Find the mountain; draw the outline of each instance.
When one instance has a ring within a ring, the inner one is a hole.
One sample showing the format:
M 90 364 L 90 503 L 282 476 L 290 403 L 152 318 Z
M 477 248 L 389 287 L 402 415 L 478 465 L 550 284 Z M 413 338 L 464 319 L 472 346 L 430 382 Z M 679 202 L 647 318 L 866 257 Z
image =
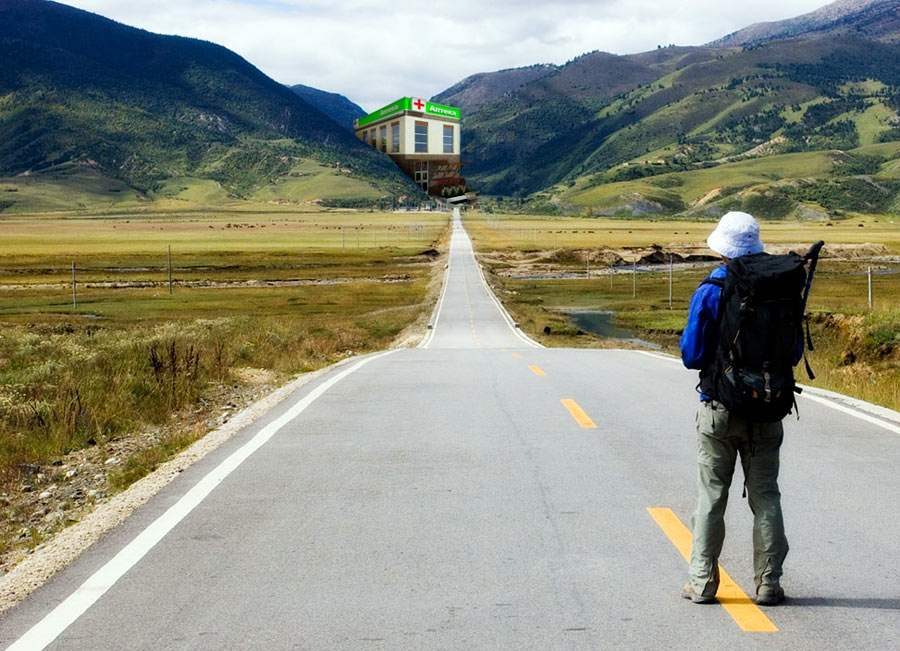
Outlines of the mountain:
M 710 44 L 716 46 L 744 46 L 758 44 L 770 40 L 817 35 L 852 35 L 886 41 L 897 41 L 900 37 L 900 0 L 837 0 L 837 1 L 805 15 L 782 21 L 758 23 L 726 36 Z
M 367 115 L 366 111 L 342 95 L 321 90 L 300 84 L 289 87 L 290 89 L 308 103 L 327 115 L 340 125 L 352 131 L 354 120 Z
M 529 67 L 506 69 L 491 73 L 479 73 L 468 77 L 435 96 L 429 101 L 460 108 L 464 113 L 476 110 L 521 86 L 546 76 L 557 70 L 557 66 L 550 64 L 537 64 Z
M 528 199 L 532 208 L 544 210 L 580 210 L 588 208 L 599 213 L 713 215 L 736 206 L 752 207 L 760 216 L 824 215 L 842 211 L 879 212 L 900 210 L 900 46 L 888 38 L 892 17 L 881 12 L 887 2 L 840 3 L 842 32 L 810 33 L 792 38 L 773 38 L 743 46 L 667 47 L 624 57 L 596 51 L 575 59 L 544 76 L 492 98 L 462 117 L 463 160 L 474 162 L 466 177 L 482 193 Z
M 306 165 L 306 173 L 338 169 L 352 187 L 335 190 L 338 195 L 377 197 L 382 195 L 415 193 L 415 189 L 390 161 L 362 144 L 348 131 L 286 87 L 274 81 L 232 51 L 212 43 L 182 37 L 158 35 L 67 6 L 42 0 L 0 0 L 0 176 L 28 175 L 32 184 L 39 178 L 60 180 L 65 174 L 92 175 L 115 181 L 116 191 L 135 190 L 141 198 L 175 197 L 196 180 L 206 187 L 218 184 L 222 198 L 251 198 L 281 180 L 297 178 L 299 167 Z

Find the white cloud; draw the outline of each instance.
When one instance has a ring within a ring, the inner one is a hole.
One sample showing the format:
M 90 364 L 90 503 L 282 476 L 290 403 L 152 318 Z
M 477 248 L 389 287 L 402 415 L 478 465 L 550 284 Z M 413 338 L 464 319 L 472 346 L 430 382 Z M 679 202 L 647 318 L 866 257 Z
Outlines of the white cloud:
M 780 20 L 812 11 L 823 4 L 823 0 L 757 0 L 752 3 L 734 3 L 717 0 L 558 0 L 552 4 L 542 0 L 457 0 L 453 3 L 371 0 L 199 0 L 71 0 L 67 3 L 149 31 L 202 38 L 232 49 L 278 81 L 288 84 L 301 83 L 344 95 L 371 111 L 403 95 L 430 97 L 471 74 L 547 62 L 562 63 L 588 51 L 598 49 L 621 54 L 645 51 L 662 44 L 696 45 L 708 42 L 755 22 Z

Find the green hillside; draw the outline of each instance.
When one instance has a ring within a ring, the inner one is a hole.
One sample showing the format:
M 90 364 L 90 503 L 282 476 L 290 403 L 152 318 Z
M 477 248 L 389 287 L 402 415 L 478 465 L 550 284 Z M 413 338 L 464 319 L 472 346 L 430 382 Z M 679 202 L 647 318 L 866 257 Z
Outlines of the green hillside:
M 287 200 L 370 199 L 385 195 L 412 195 L 418 191 L 388 159 L 360 143 L 348 132 L 286 87 L 269 78 L 233 52 L 211 43 L 179 37 L 157 35 L 59 4 L 40 0 L 0 0 L 0 173 L 6 192 L 0 193 L 0 209 L 21 210 L 33 199 L 35 184 L 45 184 L 49 202 L 55 193 L 76 192 L 93 196 L 89 203 L 147 202 L 172 195 L 172 179 L 191 179 L 187 184 L 208 187 L 201 197 L 215 202 L 249 200 L 261 195 Z M 322 169 L 332 169 L 349 183 L 328 188 L 289 192 L 285 198 L 266 190 L 299 177 L 312 161 Z M 73 190 L 71 180 L 81 177 L 96 179 Z
M 543 209 L 593 209 L 603 213 L 716 215 L 726 206 L 751 205 L 767 215 L 783 217 L 805 207 L 825 213 L 837 210 L 872 212 L 892 211 L 898 200 L 896 147 L 877 144 L 900 141 L 900 46 L 863 38 L 809 38 L 771 42 L 746 48 L 670 48 L 628 57 L 593 54 L 574 60 L 554 73 L 464 116 L 464 159 L 477 162 L 467 177 L 485 193 L 528 198 Z M 718 188 L 717 197 L 703 197 Z

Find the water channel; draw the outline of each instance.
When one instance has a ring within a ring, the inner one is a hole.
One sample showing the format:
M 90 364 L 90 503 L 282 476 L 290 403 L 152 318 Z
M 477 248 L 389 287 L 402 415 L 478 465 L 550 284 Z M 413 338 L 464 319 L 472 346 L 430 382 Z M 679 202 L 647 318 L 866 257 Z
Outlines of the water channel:
M 611 311 L 576 311 L 567 313 L 571 322 L 583 331 L 602 337 L 615 339 L 654 349 L 660 349 L 661 345 L 643 340 L 635 336 L 633 332 L 619 327 L 611 323 L 616 313 Z

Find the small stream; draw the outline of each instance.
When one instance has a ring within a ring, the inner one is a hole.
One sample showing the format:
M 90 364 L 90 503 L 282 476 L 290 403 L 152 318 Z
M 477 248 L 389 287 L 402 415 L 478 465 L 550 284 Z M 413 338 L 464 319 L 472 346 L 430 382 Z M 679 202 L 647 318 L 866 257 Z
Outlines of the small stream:
M 643 340 L 635 336 L 633 332 L 619 327 L 612 323 L 615 313 L 611 311 L 577 311 L 568 313 L 571 322 L 583 331 L 602 337 L 626 341 L 642 346 L 655 349 L 662 348 L 659 344 Z

